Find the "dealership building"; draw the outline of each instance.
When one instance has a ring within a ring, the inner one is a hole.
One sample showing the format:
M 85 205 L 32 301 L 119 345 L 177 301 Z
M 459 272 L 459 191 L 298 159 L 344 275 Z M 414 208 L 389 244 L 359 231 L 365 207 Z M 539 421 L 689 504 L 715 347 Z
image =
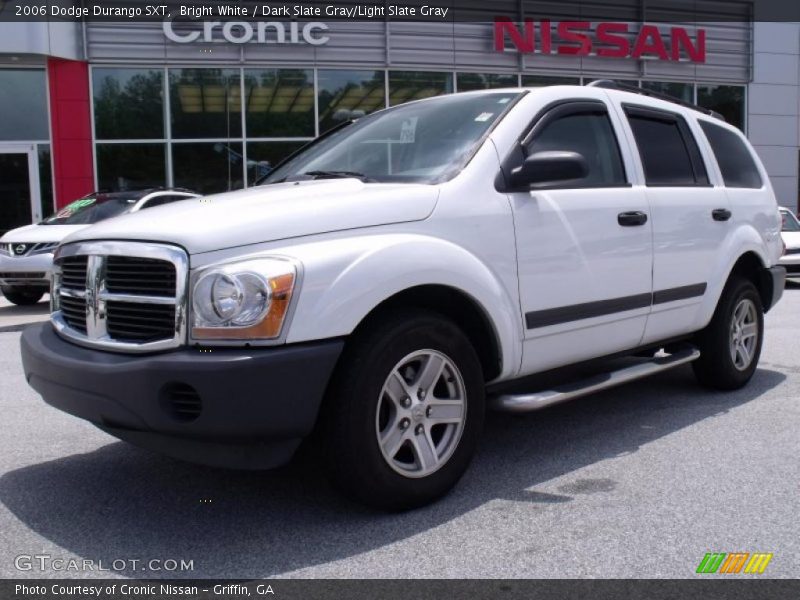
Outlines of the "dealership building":
M 698 15 L 718 15 L 721 6 L 728 12 L 715 20 L 648 12 L 648 0 L 630 0 L 608 9 L 608 17 L 585 19 L 569 12 L 570 1 L 555 4 L 565 14 L 560 18 L 521 12 L 508 19 L 488 10 L 471 22 L 442 19 L 425 22 L 374 20 L 257 21 L 217 22 L 212 19 L 174 22 L 2 22 L 0 31 L 0 232 L 35 221 L 93 190 L 120 190 L 156 186 L 186 187 L 208 193 L 249 186 L 280 159 L 340 121 L 414 99 L 479 88 L 587 83 L 596 79 L 614 79 L 676 96 L 716 111 L 745 132 L 763 159 L 781 205 L 798 207 L 798 149 L 800 138 L 800 23 L 755 22 L 749 2 L 716 2 L 704 13 L 702 0 L 692 3 Z M 505 2 L 511 6 L 526 6 L 525 2 Z

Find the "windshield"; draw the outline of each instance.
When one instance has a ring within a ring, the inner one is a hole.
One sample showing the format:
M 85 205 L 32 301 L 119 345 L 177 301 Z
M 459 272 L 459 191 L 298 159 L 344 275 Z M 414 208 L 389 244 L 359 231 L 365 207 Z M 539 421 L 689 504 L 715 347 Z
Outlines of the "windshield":
M 138 201 L 139 197 L 125 194 L 99 194 L 85 197 L 73 202 L 56 213 L 42 221 L 41 225 L 68 225 L 91 224 L 122 214 L 128 210 Z
M 790 212 L 785 210 L 781 210 L 782 222 L 782 231 L 795 232 L 800 231 L 800 222 L 795 215 Z
M 445 96 L 399 106 L 372 114 L 308 146 L 271 173 L 263 180 L 263 184 L 310 179 L 338 177 L 356 177 L 369 182 L 412 182 L 433 183 L 462 168 L 484 135 L 520 94 L 516 92 L 497 92 L 486 94 L 469 94 Z

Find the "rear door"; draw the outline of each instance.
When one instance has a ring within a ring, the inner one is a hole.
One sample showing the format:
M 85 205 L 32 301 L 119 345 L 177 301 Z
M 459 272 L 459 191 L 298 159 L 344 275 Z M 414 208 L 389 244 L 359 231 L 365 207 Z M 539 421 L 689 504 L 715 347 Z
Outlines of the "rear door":
M 542 370 L 634 347 L 640 343 L 651 301 L 652 236 L 647 201 L 641 188 L 632 186 L 629 176 L 633 162 L 629 147 L 619 143 L 620 122 L 602 99 L 588 99 L 559 102 L 536 117 L 531 128 L 522 137 L 520 159 L 541 151 L 570 151 L 580 153 L 588 162 L 589 174 L 585 179 L 561 185 L 511 193 L 518 255 L 518 274 L 525 331 L 522 373 Z
M 647 197 L 651 212 L 653 232 L 653 306 L 647 325 L 643 342 L 648 343 L 687 333 L 695 329 L 699 312 L 730 224 L 730 205 L 722 187 L 713 185 L 696 139 L 699 132 L 681 113 L 623 102 L 621 108 L 637 148 L 644 174 Z

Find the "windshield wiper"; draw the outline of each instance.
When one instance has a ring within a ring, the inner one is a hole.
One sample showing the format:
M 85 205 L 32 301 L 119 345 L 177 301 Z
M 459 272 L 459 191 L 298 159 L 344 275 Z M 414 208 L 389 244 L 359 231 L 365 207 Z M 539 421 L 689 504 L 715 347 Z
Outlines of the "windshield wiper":
M 302 175 L 312 176 L 314 179 L 337 178 L 356 178 L 366 183 L 375 182 L 376 180 L 367 176 L 362 173 L 351 171 L 323 170 L 315 170 L 302 173 Z

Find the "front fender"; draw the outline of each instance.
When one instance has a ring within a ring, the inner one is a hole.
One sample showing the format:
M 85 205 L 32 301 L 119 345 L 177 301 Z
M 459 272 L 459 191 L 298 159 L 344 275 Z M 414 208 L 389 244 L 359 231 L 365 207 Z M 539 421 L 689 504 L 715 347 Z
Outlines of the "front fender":
M 494 329 L 502 356 L 502 370 L 499 378 L 506 378 L 517 374 L 521 358 L 520 319 L 518 299 L 515 290 L 508 290 L 499 277 L 474 255 L 458 245 L 441 239 L 419 234 L 379 234 L 317 242 L 293 247 L 289 252 L 303 263 L 302 287 L 289 327 L 287 342 L 294 343 L 349 335 L 376 306 L 399 292 L 422 285 L 438 285 L 451 287 L 468 295 L 482 308 Z

